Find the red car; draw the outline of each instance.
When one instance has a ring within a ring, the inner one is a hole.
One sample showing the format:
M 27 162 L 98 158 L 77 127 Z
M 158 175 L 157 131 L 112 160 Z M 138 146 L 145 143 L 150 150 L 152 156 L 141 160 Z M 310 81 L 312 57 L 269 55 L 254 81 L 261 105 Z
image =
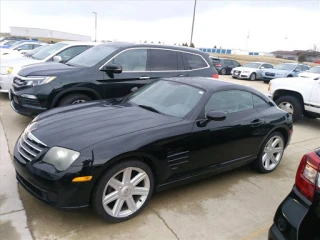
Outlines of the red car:
M 319 240 L 320 238 L 320 162 L 320 148 L 317 151 L 311 152 L 303 156 L 296 174 L 296 179 L 295 184 L 291 192 L 281 204 L 278 208 L 274 218 L 274 223 L 269 231 L 269 240 L 298 240 Z
M 315 60 L 314 63 L 316 63 L 320 64 L 320 58 L 319 60 Z

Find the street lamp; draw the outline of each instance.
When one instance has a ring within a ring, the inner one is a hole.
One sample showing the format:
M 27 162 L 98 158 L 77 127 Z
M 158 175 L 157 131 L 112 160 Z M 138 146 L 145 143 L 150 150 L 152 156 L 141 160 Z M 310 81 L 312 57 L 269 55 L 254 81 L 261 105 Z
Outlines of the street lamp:
M 94 15 L 95 13 L 95 43 L 97 40 L 97 13 L 96 12 L 92 12 Z
M 191 36 L 190 45 L 191 45 L 193 37 L 194 22 L 195 18 L 196 4 L 197 0 L 195 0 L 194 5 L 193 21 L 192 24 Z

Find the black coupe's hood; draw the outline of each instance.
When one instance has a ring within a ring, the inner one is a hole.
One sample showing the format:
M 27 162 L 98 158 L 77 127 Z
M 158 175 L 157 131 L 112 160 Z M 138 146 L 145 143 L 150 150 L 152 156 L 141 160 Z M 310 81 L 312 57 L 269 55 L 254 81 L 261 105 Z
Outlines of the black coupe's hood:
M 30 128 L 33 135 L 50 147 L 59 146 L 79 151 L 82 149 L 99 142 L 119 136 L 162 125 L 173 123 L 182 119 L 155 113 L 145 109 L 127 104 L 115 105 L 107 105 L 105 101 L 98 102 L 94 102 L 59 108 L 46 112 L 38 117 Z
M 48 62 L 44 63 L 39 63 L 33 64 L 23 68 L 19 71 L 19 75 L 24 77 L 31 76 L 55 76 L 66 73 L 67 72 L 72 72 L 81 70 L 81 68 L 66 65 L 66 64 L 59 63 L 53 62 Z

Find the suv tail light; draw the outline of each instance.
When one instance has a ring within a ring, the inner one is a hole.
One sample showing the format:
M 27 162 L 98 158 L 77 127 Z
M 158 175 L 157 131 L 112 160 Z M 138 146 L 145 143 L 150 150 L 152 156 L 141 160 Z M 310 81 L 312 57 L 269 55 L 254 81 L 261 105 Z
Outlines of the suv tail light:
M 219 79 L 219 75 L 217 74 L 212 74 L 212 78 L 214 78 Z
M 215 64 L 216 67 L 221 67 L 223 65 L 219 64 Z
M 316 188 L 320 188 L 320 167 L 319 169 L 320 163 L 320 158 L 314 151 L 303 156 L 296 174 L 296 181 L 295 183 L 297 188 L 301 194 L 305 196 L 308 200 L 313 201 L 314 196 L 316 189 Z

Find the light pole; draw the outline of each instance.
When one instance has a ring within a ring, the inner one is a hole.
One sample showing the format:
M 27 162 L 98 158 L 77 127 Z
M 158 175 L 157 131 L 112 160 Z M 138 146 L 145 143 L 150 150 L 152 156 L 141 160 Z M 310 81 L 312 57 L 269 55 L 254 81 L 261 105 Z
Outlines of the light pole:
M 95 13 L 95 43 L 97 40 L 97 13 L 96 12 L 92 12 L 94 15 Z
M 193 19 L 192 24 L 191 36 L 190 45 L 191 45 L 193 37 L 194 22 L 195 18 L 196 4 L 197 0 L 195 0 L 194 5 Z

